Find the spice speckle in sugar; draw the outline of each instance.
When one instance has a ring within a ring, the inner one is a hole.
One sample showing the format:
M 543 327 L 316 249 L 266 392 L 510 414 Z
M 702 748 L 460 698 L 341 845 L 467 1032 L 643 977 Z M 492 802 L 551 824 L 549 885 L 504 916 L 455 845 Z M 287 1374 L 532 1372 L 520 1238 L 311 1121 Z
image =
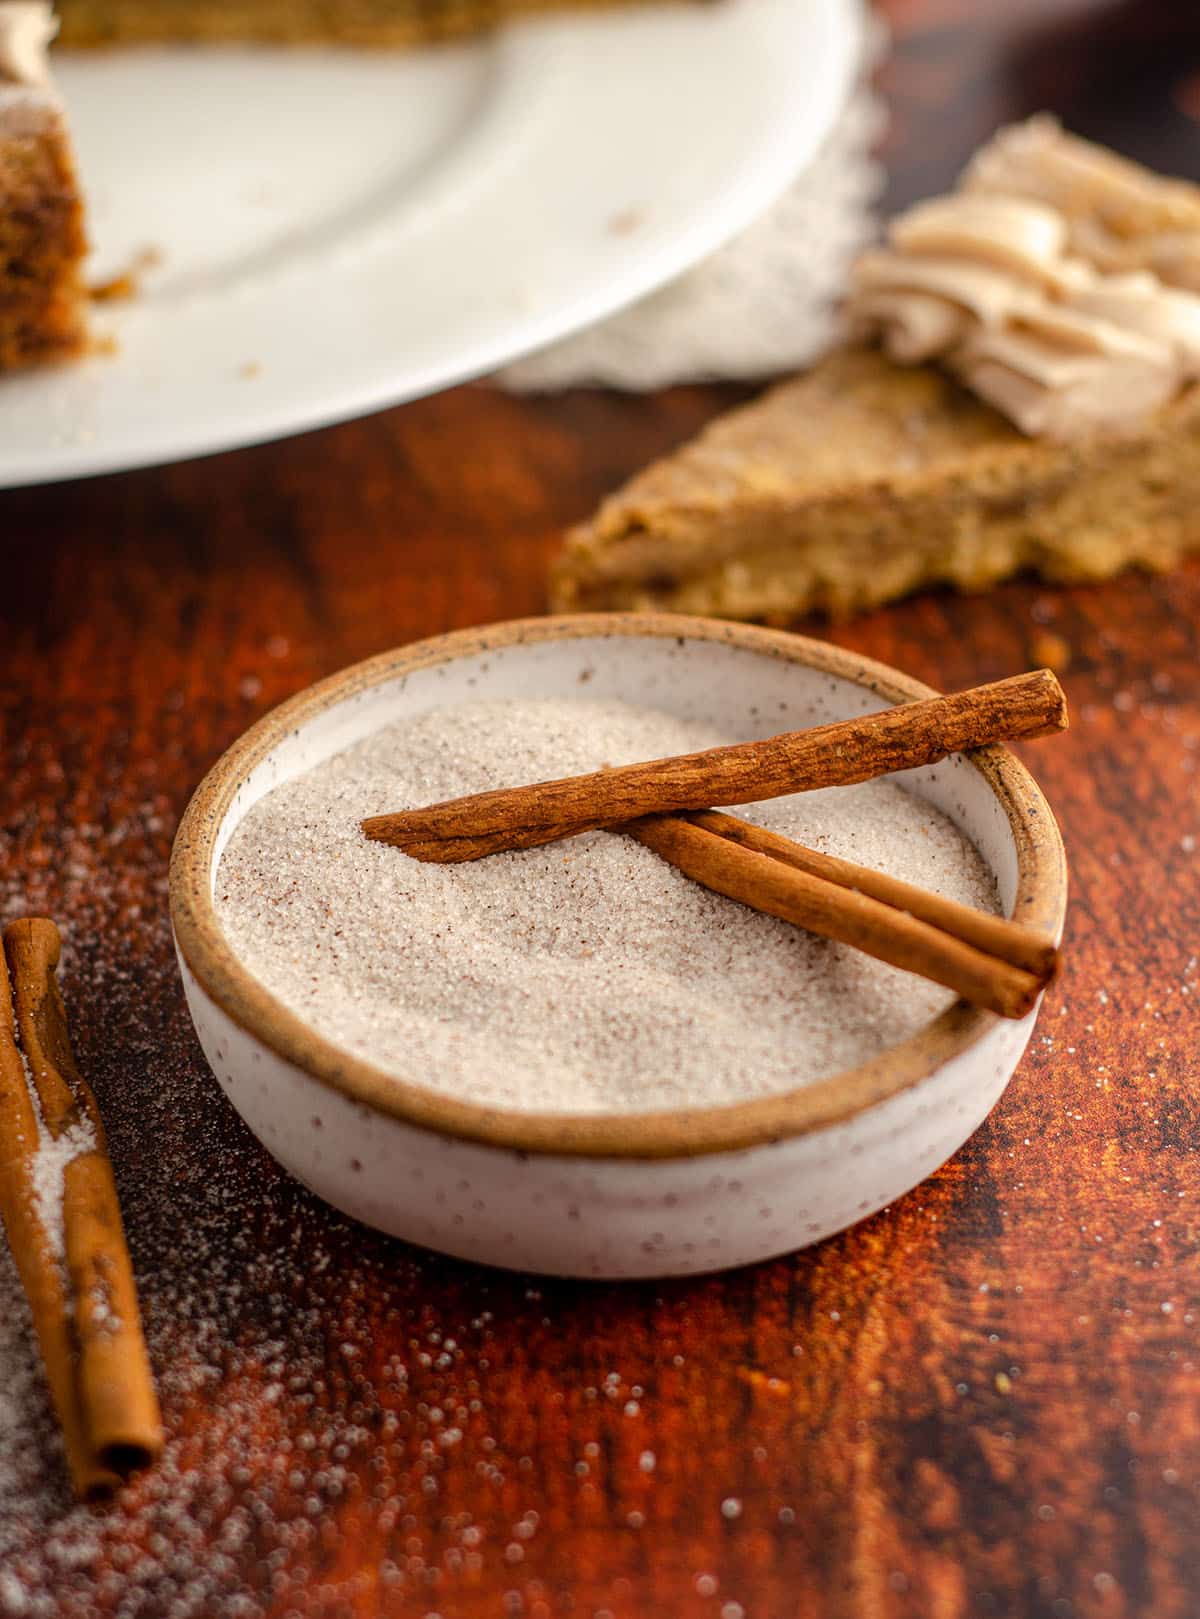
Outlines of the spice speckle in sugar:
M 271 793 L 251 809 L 228 842 L 215 886 L 219 918 L 241 960 L 279 999 L 329 1040 L 397 1075 L 465 1099 L 542 1111 L 634 1110 L 730 1101 L 781 1091 L 857 1064 L 911 1035 L 953 1001 L 949 991 L 709 893 L 630 839 L 604 832 L 460 865 L 428 865 L 363 837 L 363 817 L 469 793 L 720 745 L 730 738 L 664 712 L 621 703 L 548 699 L 475 701 L 394 722 Z M 738 812 L 799 841 L 989 911 L 999 909 L 994 883 L 976 850 L 941 812 L 885 779 L 776 800 Z

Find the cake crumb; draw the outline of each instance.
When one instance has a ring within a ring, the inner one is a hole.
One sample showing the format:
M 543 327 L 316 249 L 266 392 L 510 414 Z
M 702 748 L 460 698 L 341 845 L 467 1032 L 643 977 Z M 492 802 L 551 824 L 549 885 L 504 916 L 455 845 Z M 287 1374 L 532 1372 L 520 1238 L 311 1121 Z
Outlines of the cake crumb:
M 628 207 L 617 212 L 609 219 L 608 228 L 611 234 L 618 236 L 628 236 L 637 231 L 645 222 L 645 211 L 636 207 Z
M 87 293 L 93 303 L 109 303 L 129 301 L 140 295 L 145 275 L 162 264 L 164 256 L 162 249 L 155 246 L 148 246 L 135 254 L 129 265 L 121 272 L 91 287 Z

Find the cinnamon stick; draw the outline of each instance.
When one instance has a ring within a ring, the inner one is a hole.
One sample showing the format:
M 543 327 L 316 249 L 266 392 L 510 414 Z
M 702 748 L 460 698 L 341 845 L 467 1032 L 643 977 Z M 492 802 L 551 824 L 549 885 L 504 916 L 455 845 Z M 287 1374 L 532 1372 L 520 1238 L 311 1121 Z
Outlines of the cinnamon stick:
M 853 946 L 873 957 L 943 985 L 971 1003 L 1009 1018 L 1021 1018 L 1033 1007 L 1050 974 L 1036 974 L 981 949 L 905 910 L 900 910 L 871 895 L 809 872 L 794 860 L 779 858 L 778 851 L 761 852 L 746 841 L 722 835 L 698 819 L 663 815 L 636 820 L 620 828 L 701 885 L 763 913 L 788 921 L 820 936 Z
M 40 1145 L 38 1121 L 16 1036 L 8 971 L 0 954 L 0 1212 L 21 1283 L 26 1294 L 52 1400 L 62 1433 L 68 1470 L 79 1493 L 85 1497 L 106 1493 L 120 1482 L 116 1476 L 94 1467 L 88 1451 L 74 1372 L 74 1349 L 65 1272 L 40 1218 L 33 1188 L 32 1163 Z
M 48 919 L 25 919 L 4 929 L 5 968 L 0 975 L 0 1210 L 31 1309 L 53 1402 L 62 1426 L 69 1471 L 78 1494 L 88 1500 L 110 1493 L 130 1471 L 151 1461 L 162 1449 L 161 1423 L 103 1127 L 94 1096 L 75 1064 L 55 972 L 61 951 L 58 931 Z
M 875 870 L 809 848 L 779 834 L 733 816 L 714 811 L 701 811 L 685 816 L 690 822 L 755 852 L 768 855 L 810 875 L 859 892 L 910 915 L 1047 982 L 1057 973 L 1059 956 L 1057 946 L 1040 931 L 1009 919 L 977 910 Z
M 367 838 L 396 846 L 417 859 L 439 863 L 472 860 L 503 850 L 527 848 L 643 816 L 757 801 L 799 791 L 859 782 L 901 770 L 927 766 L 953 753 L 1004 740 L 1031 739 L 1067 728 L 1065 695 L 1051 670 L 1039 670 L 953 695 L 908 703 L 865 716 L 779 736 L 522 787 L 492 791 L 421 808 L 370 817 L 361 823 Z

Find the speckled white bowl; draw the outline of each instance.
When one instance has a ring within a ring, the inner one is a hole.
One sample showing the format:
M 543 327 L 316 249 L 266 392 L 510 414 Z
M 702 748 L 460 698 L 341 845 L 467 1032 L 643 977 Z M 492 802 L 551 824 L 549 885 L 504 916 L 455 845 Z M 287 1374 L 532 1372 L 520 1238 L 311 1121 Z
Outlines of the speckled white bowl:
M 214 876 L 227 838 L 251 806 L 273 788 L 393 719 L 477 696 L 590 696 L 656 705 L 745 739 L 862 713 L 931 693 L 901 674 L 837 648 L 780 632 L 670 615 L 588 615 L 523 621 L 439 637 L 367 661 L 306 690 L 266 716 L 223 756 L 197 791 L 178 832 L 170 871 L 172 916 L 186 995 L 205 1055 L 229 1098 L 264 1144 L 301 1182 L 350 1215 L 390 1233 L 472 1260 L 563 1275 L 628 1278 L 690 1273 L 744 1264 L 815 1242 L 889 1203 L 941 1165 L 981 1123 L 1007 1084 L 1030 1036 L 1036 1012 L 1015 1023 L 958 1003 L 917 1035 L 858 1068 L 774 1097 L 734 1105 L 632 1115 L 547 1115 L 473 1105 L 439 1094 L 435 1074 L 391 1075 L 329 1043 L 276 1000 L 236 959 L 211 903 Z M 1003 748 L 990 748 L 905 775 L 905 785 L 946 812 L 977 845 L 996 877 L 1006 911 L 1058 938 L 1065 918 L 1066 874 L 1061 839 L 1044 799 L 1023 766 Z

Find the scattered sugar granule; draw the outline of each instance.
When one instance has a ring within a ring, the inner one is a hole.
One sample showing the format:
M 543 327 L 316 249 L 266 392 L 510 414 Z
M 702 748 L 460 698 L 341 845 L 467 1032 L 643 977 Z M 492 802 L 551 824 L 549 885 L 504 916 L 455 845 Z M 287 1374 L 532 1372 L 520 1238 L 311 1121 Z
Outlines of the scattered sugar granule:
M 97 1142 L 91 1121 L 84 1120 L 69 1127 L 56 1137 L 43 1127 L 40 1133 L 39 1147 L 32 1160 L 31 1173 L 34 1198 L 38 1218 L 53 1252 L 61 1257 L 64 1252 L 64 1228 L 63 1205 L 64 1182 L 67 1165 L 77 1157 L 94 1150 Z
M 479 791 L 718 745 L 731 739 L 662 711 L 597 700 L 473 701 L 393 723 L 262 798 L 233 832 L 219 868 L 214 897 L 221 922 L 239 957 L 275 995 L 327 1039 L 393 1074 L 465 1099 L 537 1110 L 591 1112 L 731 1101 L 790 1089 L 863 1062 L 915 1033 L 954 1001 L 951 992 L 712 894 L 633 841 L 604 832 L 460 865 L 426 864 L 363 837 L 363 817 Z M 945 815 L 893 782 L 882 780 L 741 807 L 738 813 L 801 841 L 994 913 L 998 894 L 979 854 Z

